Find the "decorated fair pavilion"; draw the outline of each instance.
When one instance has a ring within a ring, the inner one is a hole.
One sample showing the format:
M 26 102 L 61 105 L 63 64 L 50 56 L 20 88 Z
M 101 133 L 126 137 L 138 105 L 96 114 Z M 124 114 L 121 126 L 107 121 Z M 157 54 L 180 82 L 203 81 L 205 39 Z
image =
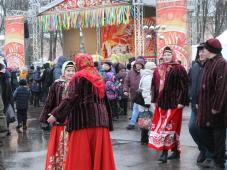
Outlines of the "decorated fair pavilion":
M 81 28 L 83 35 L 83 42 L 87 53 L 94 54 L 98 53 L 102 50 L 101 39 L 101 30 L 103 27 L 120 25 L 123 24 L 129 24 L 130 20 L 131 5 L 126 2 L 121 3 L 109 0 L 99 0 L 95 1 L 89 0 L 70 0 L 66 1 L 62 0 L 56 0 L 46 6 L 41 8 L 39 12 L 39 26 L 43 32 L 58 31 L 63 31 L 64 43 L 63 54 L 66 56 L 71 56 L 79 52 L 80 52 L 81 31 L 80 30 Z

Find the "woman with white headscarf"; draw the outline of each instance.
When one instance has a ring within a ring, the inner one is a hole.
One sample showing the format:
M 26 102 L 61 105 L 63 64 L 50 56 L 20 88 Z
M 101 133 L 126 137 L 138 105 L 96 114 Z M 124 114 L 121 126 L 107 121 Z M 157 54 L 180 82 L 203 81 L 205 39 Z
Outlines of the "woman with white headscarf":
M 66 154 L 67 138 L 68 136 L 66 131 L 65 130 L 65 124 L 66 120 L 63 121 L 54 123 L 52 128 L 51 130 L 49 142 L 48 149 L 46 157 L 46 162 L 45 169 L 63 169 L 64 167 L 65 158 Z M 56 80 L 50 88 L 50 90 L 47 98 L 46 103 L 40 117 L 40 122 L 45 123 L 47 123 L 47 119 L 49 118 L 49 114 L 52 110 L 58 106 L 61 101 L 65 98 L 69 82 L 74 75 L 76 70 L 74 62 L 70 61 L 67 61 L 63 64 L 62 69 L 62 75 L 60 79 Z

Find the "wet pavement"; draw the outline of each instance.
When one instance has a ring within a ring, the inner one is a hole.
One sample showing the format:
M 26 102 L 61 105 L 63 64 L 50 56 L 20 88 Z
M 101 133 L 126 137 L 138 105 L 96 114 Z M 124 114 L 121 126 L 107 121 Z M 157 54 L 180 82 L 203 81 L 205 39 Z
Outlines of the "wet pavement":
M 140 130 L 138 129 L 133 130 L 129 131 L 125 129 L 128 122 L 128 118 L 124 116 L 120 117 L 120 120 L 114 123 L 115 130 L 111 134 L 112 142 L 114 151 L 115 161 L 116 166 L 117 170 L 199 170 L 203 169 L 196 165 L 196 159 L 198 155 L 198 150 L 189 133 L 187 125 L 189 120 L 190 114 L 190 108 L 185 108 L 183 115 L 183 122 L 181 134 L 181 140 L 182 152 L 180 160 L 168 161 L 167 164 L 160 164 L 156 161 L 159 154 L 155 151 L 145 146 L 140 145 Z M 44 169 L 46 149 L 48 145 L 49 131 L 43 131 L 40 129 L 38 119 L 41 108 L 36 108 L 30 107 L 28 117 L 28 128 L 26 132 L 18 133 L 15 129 L 16 123 L 11 124 L 11 136 L 3 138 L 4 146 L 0 148 L 0 170 L 40 170 Z

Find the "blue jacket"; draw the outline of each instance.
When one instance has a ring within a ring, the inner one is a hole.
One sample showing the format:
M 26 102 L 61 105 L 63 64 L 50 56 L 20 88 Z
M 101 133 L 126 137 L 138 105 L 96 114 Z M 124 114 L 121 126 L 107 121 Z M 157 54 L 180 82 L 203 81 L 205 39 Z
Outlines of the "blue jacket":
M 19 86 L 15 91 L 13 95 L 14 100 L 16 103 L 16 108 L 19 109 L 28 109 L 28 104 L 30 95 L 30 91 L 28 90 L 29 89 L 23 86 Z
M 191 103 L 191 107 L 193 112 L 197 113 L 196 104 L 198 104 L 198 99 L 200 86 L 201 84 L 202 74 L 205 63 L 202 64 L 199 60 L 196 60 L 192 65 L 191 69 L 189 71 L 189 96 Z

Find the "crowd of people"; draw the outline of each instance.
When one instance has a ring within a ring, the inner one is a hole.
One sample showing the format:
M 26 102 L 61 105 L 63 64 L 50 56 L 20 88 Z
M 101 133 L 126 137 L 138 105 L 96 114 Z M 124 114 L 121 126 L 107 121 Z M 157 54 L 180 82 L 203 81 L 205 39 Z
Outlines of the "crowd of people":
M 196 60 L 192 62 L 190 70 L 186 70 L 177 59 L 175 51 L 169 47 L 165 47 L 158 63 L 148 61 L 141 56 L 130 59 L 129 64 L 114 63 L 110 61 L 94 62 L 89 54 L 79 54 L 75 56 L 74 61 L 67 61 L 65 57 L 60 57 L 57 63 L 52 69 L 47 62 L 42 68 L 38 67 L 30 67 L 26 75 L 22 70 L 19 77 L 15 70 L 6 70 L 6 63 L 0 63 L 2 98 L 5 110 L 10 103 L 14 108 L 14 101 L 16 102 L 17 118 L 18 122 L 17 129 L 22 128 L 26 130 L 27 113 L 29 102 L 37 108 L 41 100 L 45 104 L 39 119 L 42 124 L 51 125 L 50 137 L 47 152 L 45 169 L 77 169 L 112 170 L 116 169 L 113 154 L 109 131 L 113 130 L 113 123 L 119 120 L 119 115 L 127 115 L 131 109 L 130 119 L 126 130 L 134 130 L 142 113 L 150 113 L 150 126 L 145 128 L 141 127 L 141 145 L 146 145 L 158 151 L 162 151 L 158 160 L 161 164 L 173 159 L 180 159 L 181 152 L 180 141 L 183 108 L 191 103 L 191 117 L 189 123 L 189 131 L 200 152 L 196 162 L 203 167 L 221 169 L 225 169 L 225 150 L 227 119 L 227 62 L 221 55 L 222 47 L 218 39 L 210 39 L 198 46 Z M 142 104 L 137 101 L 139 95 L 142 96 Z M 167 156 L 170 149 L 171 155 Z

